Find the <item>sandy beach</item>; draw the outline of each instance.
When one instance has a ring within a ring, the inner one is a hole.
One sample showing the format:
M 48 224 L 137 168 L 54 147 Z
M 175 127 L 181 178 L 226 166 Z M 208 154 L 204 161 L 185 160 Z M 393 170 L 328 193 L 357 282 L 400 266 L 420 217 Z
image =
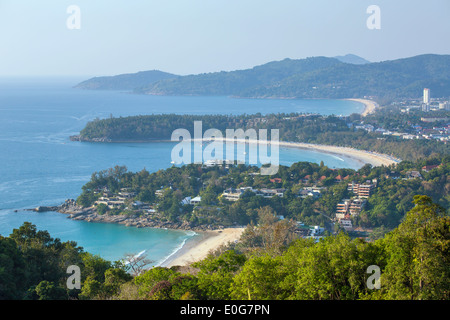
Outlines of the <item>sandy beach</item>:
M 279 145 L 281 146 L 315 150 L 328 153 L 339 155 L 344 155 L 358 160 L 366 164 L 370 164 L 373 166 L 388 166 L 397 163 L 402 160 L 394 158 L 388 155 L 362 150 L 346 147 L 335 146 L 329 145 L 323 145 L 303 143 L 285 142 L 280 142 Z
M 178 252 L 172 257 L 161 265 L 165 267 L 180 266 L 186 266 L 194 262 L 204 259 L 210 251 L 216 249 L 222 245 L 231 242 L 237 241 L 245 228 L 227 228 L 229 229 L 218 230 L 202 233 L 198 239 L 188 243 Z M 323 145 L 295 142 L 284 142 L 258 141 L 242 139 L 237 139 L 233 140 L 224 138 L 217 138 L 216 141 L 229 142 L 235 141 L 239 143 L 268 143 L 272 144 L 277 143 L 281 147 L 288 147 L 312 150 L 351 157 L 365 164 L 367 163 L 373 166 L 388 166 L 396 163 L 402 160 L 387 155 L 346 147 L 333 146 L 329 145 Z M 359 102 L 365 104 L 365 109 L 362 114 L 364 116 L 374 112 L 378 105 L 373 101 L 362 99 L 345 99 Z M 193 139 L 192 141 L 206 142 L 209 140 L 197 140 Z
M 180 266 L 186 266 L 194 262 L 199 261 L 205 258 L 211 250 L 215 250 L 224 244 L 237 241 L 240 237 L 245 228 L 225 228 L 227 229 L 215 230 L 201 233 L 197 240 L 188 241 L 175 255 L 164 262 L 161 266 L 165 267 Z
M 365 105 L 365 109 L 364 110 L 361 114 L 362 116 L 366 116 L 374 112 L 375 112 L 375 110 L 378 106 L 379 105 L 375 102 L 371 100 L 365 99 L 345 99 L 345 100 L 358 102 L 363 104 Z
M 210 251 L 216 249 L 222 245 L 239 240 L 240 236 L 245 228 L 227 228 L 227 229 L 202 232 L 198 238 L 186 243 L 178 252 L 161 264 L 162 267 L 182 266 L 186 266 L 194 262 L 204 259 Z M 345 155 L 358 160 L 365 164 L 368 163 L 374 166 L 388 166 L 401 160 L 389 156 L 372 152 L 345 147 L 289 142 L 278 142 L 279 146 L 314 150 L 339 155 Z M 257 141 L 247 141 L 240 139 L 236 139 L 237 142 L 258 143 Z M 231 140 L 223 139 L 222 142 L 231 142 Z M 267 140 L 259 143 L 268 143 Z
M 204 259 L 212 249 L 213 251 L 224 244 L 238 240 L 245 228 L 228 228 L 226 229 L 203 232 L 195 239 L 186 243 L 178 252 L 161 264 L 162 267 L 182 266 L 186 266 L 194 262 Z M 372 152 L 345 147 L 289 142 L 278 142 L 279 146 L 314 150 L 339 155 L 344 155 L 355 158 L 363 163 L 368 163 L 374 166 L 388 166 L 401 160 L 389 156 Z M 236 139 L 237 142 L 244 142 L 244 140 Z M 223 139 L 223 143 L 231 140 Z M 250 143 L 259 143 L 256 141 L 250 141 Z M 248 139 L 246 142 L 249 143 Z
M 336 156 L 343 155 L 354 158 L 364 164 L 370 164 L 373 166 L 388 166 L 399 162 L 402 160 L 387 155 L 364 150 L 360 150 L 348 147 L 344 147 L 329 145 L 312 144 L 308 143 L 294 142 L 287 142 L 281 141 L 277 142 L 269 141 L 263 141 L 243 139 L 238 139 L 216 138 L 216 141 L 224 143 L 234 142 L 241 143 L 249 143 L 253 144 L 257 143 L 262 144 L 278 144 L 279 147 L 287 147 L 313 150 L 338 155 Z M 203 143 L 211 140 L 204 140 L 199 139 L 199 141 Z M 198 140 L 193 139 L 190 141 L 194 142 Z

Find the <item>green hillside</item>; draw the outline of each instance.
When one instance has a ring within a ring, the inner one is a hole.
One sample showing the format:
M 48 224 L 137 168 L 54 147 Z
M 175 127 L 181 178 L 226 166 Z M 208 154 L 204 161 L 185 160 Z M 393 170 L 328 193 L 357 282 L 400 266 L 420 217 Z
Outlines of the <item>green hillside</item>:
M 146 85 L 162 80 L 177 77 L 177 76 L 172 74 L 156 70 L 150 71 L 144 71 L 136 73 L 130 74 L 125 74 L 114 76 L 95 77 L 82 82 L 74 87 L 84 89 L 111 90 L 132 90 L 136 88 L 141 86 Z
M 282 61 L 272 62 L 251 69 L 228 72 L 220 72 L 186 76 L 158 81 L 148 86 L 137 89 L 139 93 L 163 95 L 227 95 L 250 98 L 351 98 L 371 96 L 381 100 L 401 98 L 416 98 L 421 96 L 424 88 L 430 88 L 434 97 L 450 97 L 450 55 L 422 55 L 410 58 L 358 65 L 345 63 L 333 58 L 317 57 L 298 60 L 286 59 Z
M 155 70 L 107 77 L 96 77 L 80 83 L 75 87 L 85 89 L 120 90 L 132 90 L 136 93 L 156 95 L 204 95 L 227 96 L 250 98 L 297 98 L 301 99 L 322 98 L 338 99 L 343 98 L 361 98 L 369 96 L 380 102 L 386 102 L 401 98 L 420 98 L 424 88 L 430 88 L 434 98 L 450 97 L 450 55 L 440 55 L 428 54 L 408 58 L 374 63 L 367 63 L 355 56 L 347 56 L 331 58 L 325 57 L 313 57 L 304 59 L 275 61 L 248 69 L 225 72 L 206 73 L 194 75 L 180 76 Z

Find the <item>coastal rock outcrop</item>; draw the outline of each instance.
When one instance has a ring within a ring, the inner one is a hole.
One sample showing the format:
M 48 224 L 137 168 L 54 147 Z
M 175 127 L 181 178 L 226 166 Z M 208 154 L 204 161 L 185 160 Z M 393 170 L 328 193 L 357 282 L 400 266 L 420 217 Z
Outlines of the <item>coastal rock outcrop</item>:
M 89 222 L 112 223 L 122 224 L 123 225 L 132 227 L 143 228 L 147 227 L 165 229 L 173 229 L 199 231 L 203 231 L 214 230 L 223 228 L 223 226 L 211 225 L 195 225 L 186 221 L 171 221 L 151 219 L 150 217 L 144 216 L 122 215 L 118 215 L 98 214 L 95 207 L 87 207 L 79 206 L 74 199 L 67 199 L 64 203 L 58 206 L 40 206 L 36 208 L 26 210 L 38 212 L 55 211 L 63 214 L 67 214 L 69 219 Z
M 146 227 L 164 229 L 175 229 L 184 230 L 201 231 L 214 230 L 222 227 L 219 226 L 207 225 L 194 225 L 186 221 L 180 222 L 165 221 L 159 220 L 154 220 L 148 217 L 138 216 L 98 214 L 95 210 L 95 208 L 85 208 L 76 212 L 71 211 L 59 212 L 66 213 L 70 213 L 69 218 L 75 220 L 81 220 L 90 222 L 111 223 L 119 224 L 131 227 L 144 228 Z
M 31 209 L 26 209 L 27 211 L 42 212 L 54 211 L 66 214 L 70 214 L 71 216 L 72 217 L 81 215 L 94 211 L 90 208 L 85 208 L 76 204 L 76 201 L 73 199 L 67 199 L 64 203 L 58 206 L 39 206 L 35 208 Z
M 91 138 L 86 138 L 81 135 L 74 135 L 69 137 L 70 141 L 90 142 L 112 142 L 112 140 L 106 137 L 95 138 L 89 139 Z

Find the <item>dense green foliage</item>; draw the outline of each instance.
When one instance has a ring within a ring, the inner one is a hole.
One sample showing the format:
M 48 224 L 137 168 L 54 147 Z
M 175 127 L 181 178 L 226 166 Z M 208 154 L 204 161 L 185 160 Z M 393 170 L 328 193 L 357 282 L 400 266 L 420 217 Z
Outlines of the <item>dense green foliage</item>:
M 147 217 L 156 220 L 177 222 L 192 227 L 205 225 L 222 226 L 245 225 L 249 223 L 258 223 L 257 210 L 262 207 L 270 207 L 279 215 L 311 225 L 319 225 L 331 228 L 330 219 L 334 218 L 337 203 L 353 195 L 347 190 L 348 182 L 363 183 L 367 180 L 377 179 L 377 187 L 369 198 L 366 207 L 354 221 L 356 225 L 366 228 L 395 228 L 412 206 L 413 196 L 421 194 L 429 196 L 437 203 L 446 208 L 450 206 L 449 192 L 450 188 L 450 157 L 436 156 L 415 162 L 405 161 L 389 167 L 373 167 L 366 165 L 357 171 L 350 169 L 333 169 L 323 165 L 305 162 L 296 163 L 289 167 L 281 166 L 276 176 L 264 176 L 256 174 L 259 168 L 245 165 L 232 166 L 228 169 L 223 167 L 206 167 L 194 164 L 170 168 L 151 173 L 145 170 L 136 173 L 128 172 L 126 167 L 117 167 L 94 173 L 90 182 L 83 186 L 83 191 L 77 201 L 81 206 L 91 206 L 100 195 L 96 190 L 102 190 L 106 188 L 113 193 L 119 192 L 122 187 L 134 191 L 136 196 L 129 200 L 128 208 L 134 200 L 146 202 L 154 206 L 158 214 L 150 215 L 139 210 L 125 209 L 127 203 L 120 208 L 107 210 L 106 214 L 121 214 Z M 227 188 L 251 187 L 255 189 L 272 188 L 285 188 L 284 197 L 265 198 L 247 190 L 238 201 L 232 202 L 222 198 L 222 192 Z M 314 186 L 321 187 L 321 196 L 317 198 L 310 197 L 302 198 L 297 195 L 302 188 Z M 199 206 L 180 203 L 186 197 L 194 197 L 199 195 L 203 198 Z M 413 170 L 421 173 L 421 178 L 411 178 L 409 174 Z M 421 169 L 426 165 L 440 165 L 428 172 Z M 336 181 L 337 176 L 346 177 L 346 180 Z M 155 195 L 157 190 L 162 190 L 162 196 Z M 102 206 L 100 214 L 104 214 L 106 209 Z
M 130 116 L 131 117 L 118 118 L 98 119 L 88 123 L 84 129 L 80 133 L 82 138 L 87 140 L 104 137 L 114 141 L 133 141 L 170 140 L 173 131 L 180 128 L 184 128 L 190 132 L 192 137 L 194 133 L 194 121 L 202 121 L 204 129 L 214 128 L 223 131 L 228 128 L 239 128 L 241 119 L 250 118 L 246 116 L 238 117 L 231 117 L 224 115 L 205 115 L 201 116 L 187 115 L 178 115 L 170 114 L 168 115 Z
M 120 263 L 112 263 L 86 252 L 73 241 L 62 242 L 57 238 L 52 238 L 47 231 L 37 231 L 36 226 L 26 221 L 19 229 L 14 229 L 9 237 L 0 236 L 0 300 L 6 299 L 47 300 L 89 299 L 100 294 L 105 295 L 115 294 L 118 286 L 131 278 Z M 67 289 L 66 282 L 69 276 L 67 269 L 70 265 L 75 265 L 81 268 L 81 276 L 82 290 Z
M 424 87 L 431 88 L 434 97 L 450 97 L 449 86 L 450 62 L 448 55 L 434 55 L 428 54 L 402 59 L 373 63 L 358 59 L 358 63 L 353 63 L 356 57 L 337 57 L 333 58 L 315 57 L 297 60 L 287 59 L 267 63 L 250 69 L 227 72 L 217 72 L 183 76 L 179 76 L 155 70 L 107 77 L 97 77 L 84 81 L 75 87 L 86 89 L 119 90 L 133 90 L 138 93 L 162 95 L 227 95 L 243 97 L 271 98 L 275 97 L 292 98 L 358 98 L 366 96 L 376 97 L 380 101 L 391 101 L 397 98 L 416 98 L 421 96 Z
M 244 97 L 273 98 L 271 97 L 304 98 L 358 98 L 366 96 L 372 96 L 384 101 L 399 98 L 416 98 L 422 95 L 423 88 L 427 87 L 431 89 L 435 97 L 450 97 L 450 55 L 434 55 L 428 54 L 403 59 L 358 65 L 345 63 L 333 58 L 316 57 L 299 60 L 286 59 L 282 61 L 272 62 L 250 69 L 227 72 L 219 72 L 185 76 L 159 81 L 135 91 L 142 93 L 164 95 L 228 95 Z
M 194 121 L 201 121 L 203 131 L 213 128 L 221 131 L 225 138 L 227 129 L 255 129 L 258 133 L 260 129 L 278 129 L 282 141 L 311 143 L 351 147 L 395 156 L 401 159 L 416 160 L 432 155 L 433 153 L 444 154 L 450 154 L 450 146 L 435 140 L 406 140 L 396 136 L 384 136 L 380 133 L 356 130 L 349 125 L 360 120 L 360 116 L 355 114 L 348 117 L 323 116 L 313 115 L 307 115 L 295 114 L 270 114 L 263 117 L 259 114 L 231 116 L 221 115 L 205 115 L 201 116 L 187 115 L 158 115 L 136 116 L 121 118 L 98 119 L 88 123 L 80 134 L 81 140 L 94 141 L 99 138 L 103 141 L 137 141 L 170 140 L 172 134 L 176 129 L 183 128 L 189 131 L 194 139 Z M 390 130 L 401 128 L 416 120 L 420 115 L 413 115 L 409 118 L 398 111 L 394 113 L 386 111 L 381 111 L 368 118 L 368 123 L 386 125 L 385 129 Z M 431 124 L 417 122 L 425 127 Z
M 374 242 L 366 242 L 360 239 L 353 240 L 343 233 L 325 238 L 318 242 L 308 239 L 299 239 L 290 241 L 288 246 L 283 245 L 276 251 L 272 245 L 267 246 L 273 236 L 269 233 L 264 236 L 260 246 L 248 249 L 245 240 L 223 249 L 192 265 L 193 272 L 183 272 L 177 268 L 154 268 L 138 276 L 125 288 L 126 292 L 116 297 L 120 299 L 126 297 L 130 298 L 129 292 L 135 292 L 131 299 L 254 299 L 263 300 L 268 299 L 339 300 L 376 299 L 450 299 L 450 254 L 450 219 L 443 208 L 433 203 L 429 197 L 417 195 L 414 199 L 414 208 L 408 213 L 404 222 L 385 237 Z M 378 266 L 381 274 L 379 289 L 371 287 L 367 283 L 375 283 L 368 271 L 368 266 Z M 258 228 L 276 227 L 273 222 L 266 221 L 259 224 Z M 255 236 L 246 234 L 247 239 Z
M 69 299 L 174 300 L 198 299 L 207 300 L 251 299 L 336 300 L 382 299 L 391 300 L 448 300 L 450 296 L 450 219 L 444 208 L 436 204 L 428 196 L 414 196 L 414 205 L 400 225 L 382 238 L 374 242 L 366 242 L 360 239 L 352 239 L 343 233 L 326 237 L 317 242 L 312 239 L 293 239 L 291 232 L 272 234 L 277 229 L 287 230 L 283 221 L 274 222 L 272 210 L 262 209 L 258 211 L 262 218 L 257 226 L 249 226 L 239 242 L 224 247 L 186 269 L 175 267 L 170 268 L 154 267 L 131 277 L 121 268 L 114 268 L 111 263 L 83 252 L 72 243 L 61 244 L 57 239 L 53 239 L 44 231 L 36 231 L 35 227 L 27 223 L 9 237 L 0 237 L 0 299 Z M 81 267 L 83 281 L 81 291 L 73 292 L 65 290 L 63 282 L 66 263 L 75 263 Z M 379 280 L 373 278 L 369 266 L 379 267 Z M 375 287 L 369 285 L 376 283 L 381 286 Z
M 423 129 L 432 129 L 435 127 L 443 127 L 447 125 L 450 114 L 447 110 L 436 110 L 431 112 L 423 112 L 420 108 L 412 109 L 407 112 L 401 112 L 401 106 L 393 105 L 379 108 L 373 113 L 363 117 L 363 116 L 356 114 L 351 115 L 350 120 L 362 120 L 366 124 L 371 124 L 376 127 L 380 127 L 397 132 L 416 133 L 414 125 L 420 126 Z M 422 118 L 430 118 L 428 117 L 447 119 L 442 121 L 424 122 L 423 123 Z
M 400 177 L 399 179 L 378 179 L 378 186 L 373 194 L 368 200 L 366 207 L 357 219 L 357 223 L 362 226 L 391 228 L 396 226 L 403 218 L 407 211 L 411 210 L 411 203 L 415 195 L 423 194 L 429 196 L 437 203 L 445 208 L 450 208 L 450 165 L 448 156 L 442 159 L 442 164 L 438 167 L 428 172 L 421 170 L 423 166 L 431 164 L 440 164 L 439 158 L 427 159 L 414 163 L 407 161 L 402 162 L 396 166 L 395 172 L 406 173 L 413 170 L 421 172 L 422 178 L 416 178 L 404 179 Z M 367 178 L 375 177 L 384 170 L 381 168 L 373 168 Z M 385 174 L 393 174 L 388 169 Z

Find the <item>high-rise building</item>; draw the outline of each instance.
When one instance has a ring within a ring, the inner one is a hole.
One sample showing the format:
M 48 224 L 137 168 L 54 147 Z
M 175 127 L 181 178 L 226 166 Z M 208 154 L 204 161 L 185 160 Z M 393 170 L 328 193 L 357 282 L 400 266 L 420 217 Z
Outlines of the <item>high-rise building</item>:
M 425 104 L 429 104 L 430 102 L 430 89 L 426 88 L 424 88 L 423 95 L 423 103 Z

